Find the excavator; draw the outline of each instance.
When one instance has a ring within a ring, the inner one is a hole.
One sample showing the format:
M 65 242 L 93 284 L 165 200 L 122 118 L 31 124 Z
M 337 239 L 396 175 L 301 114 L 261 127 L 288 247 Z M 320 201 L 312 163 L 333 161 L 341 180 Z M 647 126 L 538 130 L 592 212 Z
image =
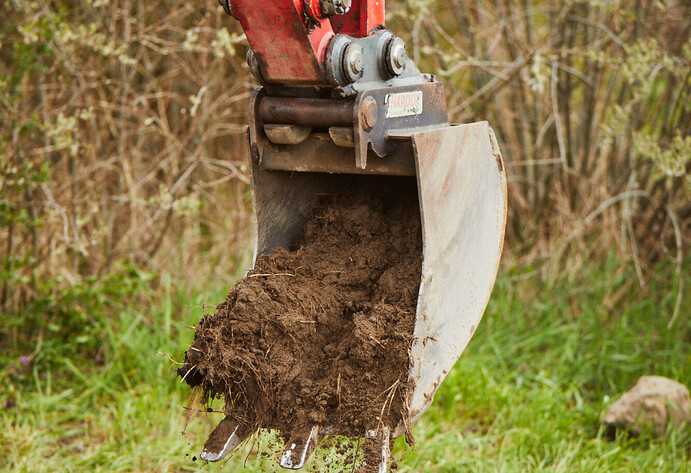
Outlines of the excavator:
M 433 75 L 421 73 L 407 53 L 405 41 L 385 28 L 385 0 L 218 0 L 224 11 L 241 24 L 250 47 L 246 60 L 258 86 L 249 100 L 248 142 L 252 197 L 256 227 L 254 259 L 279 247 L 288 248 L 321 195 L 343 185 L 372 189 L 391 176 L 399 176 L 401 184 L 417 191 L 423 240 L 422 265 L 408 375 L 408 424 L 414 423 L 431 403 L 437 389 L 468 344 L 483 315 L 495 281 L 503 245 L 507 208 L 506 178 L 502 158 L 493 130 L 486 122 L 451 124 L 448 119 L 444 87 Z M 219 461 L 244 440 L 236 429 L 215 429 L 200 456 L 207 461 Z M 286 469 L 300 469 L 317 443 L 311 432 L 307 438 L 287 445 L 279 464 Z M 377 472 L 387 472 L 390 439 L 402 435 L 404 428 L 380 431 L 381 456 Z

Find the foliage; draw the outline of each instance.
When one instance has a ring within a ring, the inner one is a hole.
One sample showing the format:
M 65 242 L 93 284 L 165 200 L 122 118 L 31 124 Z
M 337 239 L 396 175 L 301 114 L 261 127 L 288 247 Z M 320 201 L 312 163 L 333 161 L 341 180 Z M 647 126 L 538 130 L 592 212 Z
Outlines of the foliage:
M 171 9 L 165 2 L 99 1 L 58 3 L 41 0 L 33 2 L 4 2 L 0 7 L 0 107 L 4 118 L 0 124 L 0 254 L 0 304 L 6 310 L 19 311 L 36 298 L 43 299 L 46 285 L 64 288 L 89 278 L 105 276 L 125 260 L 142 269 L 175 273 L 194 271 L 200 285 L 209 278 L 229 281 L 237 259 L 242 258 L 249 241 L 246 173 L 242 138 L 246 100 L 252 85 L 245 83 L 243 37 L 240 27 L 202 5 L 180 4 Z
M 614 247 L 637 266 L 637 276 L 642 286 L 661 260 L 676 260 L 687 244 L 691 220 L 691 154 L 688 149 L 691 132 L 691 17 L 688 5 L 678 1 L 560 1 L 556 2 L 488 0 L 474 2 L 411 0 L 392 6 L 390 26 L 396 31 L 407 32 L 411 53 L 422 69 L 435 72 L 446 85 L 450 114 L 458 122 L 489 120 L 500 140 L 509 179 L 510 216 L 508 223 L 509 248 L 515 258 L 550 259 L 554 265 L 577 271 L 584 260 L 601 257 Z M 597 219 L 587 217 L 597 211 Z
M 108 348 L 103 343 L 111 324 L 110 317 L 137 300 L 147 299 L 151 294 L 148 283 L 152 277 L 139 271 L 131 265 L 120 265 L 103 277 L 89 276 L 78 283 L 64 288 L 60 276 L 38 284 L 36 292 L 42 296 L 32 298 L 16 317 L 9 313 L 0 317 L 3 329 L 0 333 L 0 343 L 11 353 L 20 354 L 21 363 L 45 368 L 59 364 L 62 359 L 87 359 L 97 364 L 106 356 Z
M 4 3 L 0 20 L 0 98 L 5 118 L 0 126 L 0 234 L 8 244 L 0 246 L 2 306 L 16 311 L 35 297 L 40 282 L 62 274 L 65 284 L 108 272 L 123 259 L 149 271 L 192 272 L 198 282 L 227 277 L 221 268 L 234 264 L 248 246 L 247 179 L 242 134 L 247 96 L 253 87 L 243 60 L 247 48 L 239 23 L 223 15 L 217 5 L 142 3 L 129 0 L 54 3 L 43 0 Z M 410 53 L 423 70 L 434 71 L 446 85 L 451 117 L 457 121 L 489 119 L 499 135 L 509 175 L 510 214 L 508 236 L 512 260 L 532 259 L 547 276 L 559 265 L 576 272 L 585 258 L 601 257 L 615 247 L 634 264 L 642 287 L 659 260 L 681 261 L 691 225 L 689 162 L 691 51 L 688 8 L 676 1 L 606 2 L 512 2 L 485 0 L 466 4 L 458 0 L 408 0 L 389 5 L 389 27 L 407 36 Z

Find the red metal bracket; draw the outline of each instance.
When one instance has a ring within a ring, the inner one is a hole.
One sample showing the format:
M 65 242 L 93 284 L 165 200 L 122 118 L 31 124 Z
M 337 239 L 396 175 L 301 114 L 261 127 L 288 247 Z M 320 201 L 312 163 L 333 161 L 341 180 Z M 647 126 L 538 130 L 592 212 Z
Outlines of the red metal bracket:
M 356 37 L 366 37 L 373 29 L 384 25 L 385 0 L 353 0 L 351 8 L 347 14 L 334 16 L 329 19 L 324 19 L 317 0 L 273 0 L 258 2 L 254 0 L 229 0 L 233 16 L 239 20 L 257 60 L 264 80 L 274 83 L 327 85 L 328 82 L 325 71 L 326 52 L 329 41 L 336 32 Z
M 275 0 L 259 2 L 255 0 L 231 0 L 232 15 L 239 20 L 259 64 L 264 79 L 269 82 L 307 84 L 328 84 L 324 70 L 327 45 L 334 33 L 329 20 L 316 20 L 306 18 L 302 0 Z

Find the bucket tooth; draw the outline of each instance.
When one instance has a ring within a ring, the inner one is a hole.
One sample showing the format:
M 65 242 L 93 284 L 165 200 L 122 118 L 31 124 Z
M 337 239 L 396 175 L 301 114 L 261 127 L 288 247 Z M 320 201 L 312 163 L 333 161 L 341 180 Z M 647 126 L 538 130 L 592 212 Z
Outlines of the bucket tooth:
M 203 460 L 210 462 L 218 461 L 222 459 L 245 440 L 250 435 L 236 421 L 229 417 L 225 417 L 217 426 L 206 441 L 200 456 Z
M 367 431 L 364 438 L 371 439 L 375 439 L 378 443 L 380 453 L 380 457 L 377 469 L 377 473 L 387 473 L 390 454 L 390 449 L 391 431 L 389 427 L 383 427 L 380 431 L 371 430 Z M 364 459 L 362 471 L 371 471 L 370 469 L 366 469 L 367 465 L 367 458 Z
M 316 447 L 319 441 L 319 426 L 312 426 L 307 436 L 301 435 L 295 435 L 288 440 L 286 449 L 282 456 L 279 464 L 283 468 L 296 470 L 302 468 L 305 464 L 307 460 Z
M 379 438 L 381 450 L 381 456 L 378 468 L 378 473 L 386 473 L 388 468 L 389 459 L 390 453 L 390 430 L 388 427 L 384 427 Z

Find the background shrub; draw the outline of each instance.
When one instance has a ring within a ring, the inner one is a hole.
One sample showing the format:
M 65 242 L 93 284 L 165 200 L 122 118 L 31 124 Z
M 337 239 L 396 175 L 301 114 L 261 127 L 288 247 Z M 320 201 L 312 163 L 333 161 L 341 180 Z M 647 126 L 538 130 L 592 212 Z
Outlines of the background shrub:
M 247 45 L 238 23 L 222 14 L 216 3 L 111 0 L 10 2 L 0 5 L 0 250 L 0 303 L 6 313 L 16 313 L 39 301 L 58 301 L 67 287 L 106 280 L 124 265 L 145 273 L 172 274 L 173 285 L 229 284 L 236 272 L 246 265 L 251 231 L 244 138 L 247 98 L 254 85 L 244 62 Z M 603 259 L 613 250 L 624 266 L 634 265 L 641 290 L 653 276 L 678 278 L 677 311 L 683 290 L 682 270 L 691 221 L 690 67 L 689 7 L 679 1 L 608 1 L 402 0 L 388 4 L 390 28 L 407 38 L 409 52 L 423 70 L 434 72 L 445 83 L 451 117 L 458 122 L 489 119 L 500 139 L 509 177 L 510 212 L 505 266 L 539 272 L 547 280 L 560 274 L 579 279 L 583 262 Z

